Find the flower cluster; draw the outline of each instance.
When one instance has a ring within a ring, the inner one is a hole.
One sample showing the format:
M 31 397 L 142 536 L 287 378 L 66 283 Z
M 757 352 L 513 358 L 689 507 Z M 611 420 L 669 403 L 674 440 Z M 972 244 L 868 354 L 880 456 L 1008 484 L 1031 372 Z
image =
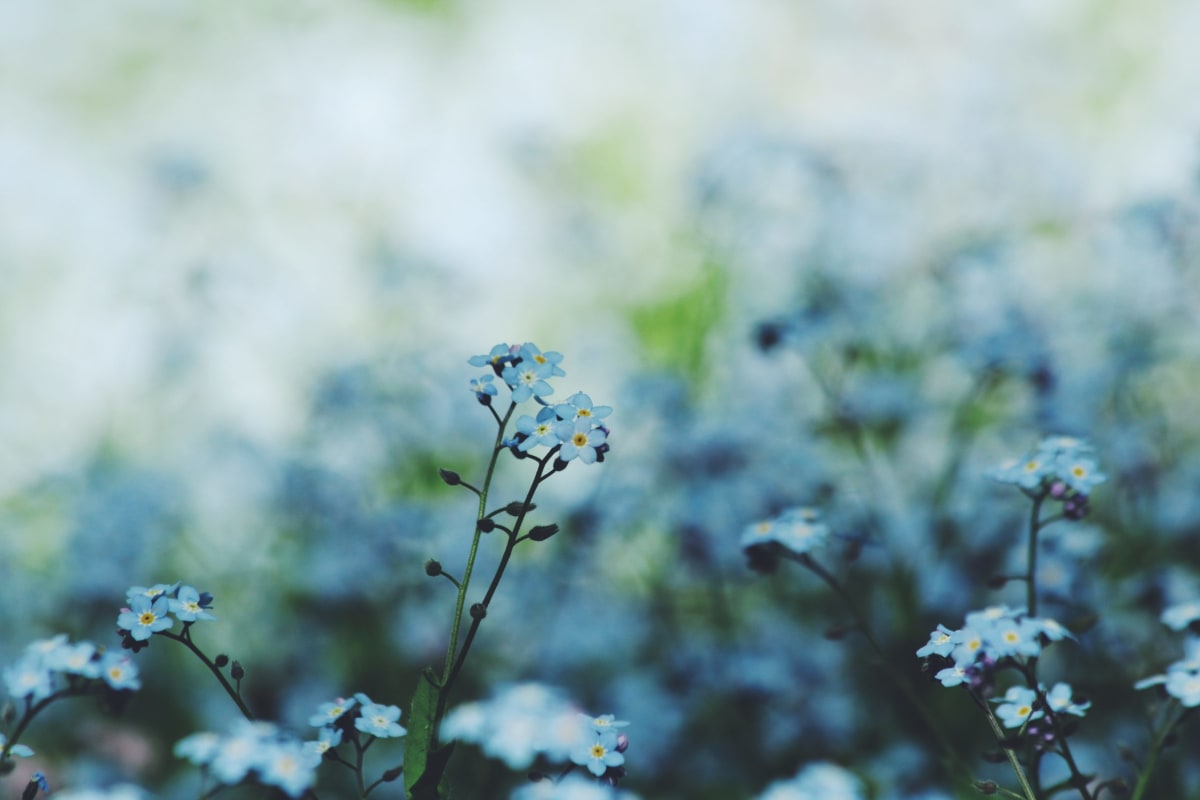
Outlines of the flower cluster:
M 1091 447 L 1087 442 L 1073 437 L 1056 436 L 1043 439 L 1034 449 L 1022 458 L 1009 461 L 992 472 L 992 478 L 999 482 L 1015 485 L 1026 491 L 1039 496 L 1048 495 L 1062 502 L 1063 516 L 1069 519 L 1080 519 L 1087 513 L 1089 496 L 1093 487 L 1105 481 L 1107 476 L 1100 472 Z
M 609 447 L 607 439 L 610 432 L 604 420 L 612 411 L 611 407 L 594 405 L 592 399 L 584 392 L 576 392 L 563 403 L 553 404 L 544 399 L 555 391 L 548 380 L 567 374 L 560 366 L 562 355 L 556 352 L 542 352 L 535 344 L 511 345 L 502 343 L 494 346 L 488 354 L 472 356 L 467 363 L 480 367 L 490 366 L 494 374 L 485 374 L 471 381 L 470 386 L 481 404 L 489 406 L 498 392 L 493 379 L 499 376 L 511 391 L 511 401 L 516 404 L 533 398 L 542 408 L 534 415 L 522 415 L 516 420 L 516 434 L 504 442 L 516 456 L 523 456 L 537 446 L 547 446 L 560 464 L 565 464 L 577 458 L 584 463 L 602 462 Z
M 175 625 L 171 613 L 187 627 L 198 620 L 216 620 L 210 611 L 214 597 L 209 593 L 197 591 L 194 587 L 177 582 L 173 584 L 155 584 L 151 586 L 133 586 L 127 592 L 126 598 L 129 605 L 121 609 L 117 621 L 118 631 L 122 637 L 122 646 L 135 652 L 148 645 L 148 641 L 153 634 L 169 630 Z
M 775 517 L 751 524 L 743 530 L 739 544 L 745 553 L 752 569 L 763 572 L 769 571 L 774 568 L 780 555 L 803 556 L 824 545 L 830 537 L 829 527 L 822 522 L 820 512 L 810 507 L 795 507 L 787 510 Z
M 315 770 L 322 758 L 302 742 L 280 731 L 273 723 L 237 720 L 226 735 L 209 732 L 195 733 L 177 742 L 174 749 L 176 755 L 198 766 L 219 785 L 230 786 L 248 783 L 277 787 L 293 798 L 301 797 L 315 782 Z
M 934 677 L 947 687 L 965 684 L 976 690 L 991 691 L 995 669 L 1039 656 L 1046 645 L 1072 636 L 1066 628 L 1053 619 L 1029 617 L 1024 609 L 1013 609 L 1002 604 L 967 614 L 963 628 L 952 630 L 941 624 L 930 635 L 929 641 L 915 652 L 918 657 L 927 659 L 930 665 L 946 664 Z
M 309 719 L 309 724 L 320 729 L 320 739 L 309 743 L 311 749 L 322 755 L 341 743 L 346 732 L 357 737 L 356 731 L 377 738 L 400 738 L 408 731 L 398 723 L 402 710 L 397 706 L 374 703 L 365 693 L 359 692 L 352 698 L 340 698 L 320 704 L 317 710 Z
M 1162 684 L 1167 694 L 1179 700 L 1184 707 L 1193 708 L 1200 705 L 1200 638 L 1190 636 L 1184 641 L 1185 653 L 1183 658 L 1168 665 L 1164 674 L 1155 675 L 1138 681 L 1135 685 L 1135 689 L 1143 689 Z M 1193 623 L 1200 619 L 1200 603 L 1193 601 L 1166 608 L 1162 613 L 1161 620 L 1169 627 L 1177 631 L 1186 629 Z
M 628 749 L 629 739 L 619 730 L 629 724 L 615 719 L 613 715 L 590 716 L 582 713 L 554 690 L 537 683 L 525 683 L 506 688 L 490 700 L 461 705 L 446 716 L 441 728 L 442 739 L 455 739 L 476 744 L 489 756 L 503 760 L 511 769 L 527 769 L 539 757 L 556 764 L 570 763 L 585 768 L 594 776 L 612 785 L 624 775 L 624 752 Z

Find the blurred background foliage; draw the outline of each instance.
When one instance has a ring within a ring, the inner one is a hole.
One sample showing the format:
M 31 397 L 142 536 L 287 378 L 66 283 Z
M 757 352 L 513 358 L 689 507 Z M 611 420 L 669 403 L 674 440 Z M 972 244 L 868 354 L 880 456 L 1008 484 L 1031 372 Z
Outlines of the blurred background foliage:
M 927 683 L 913 654 L 932 628 L 992 602 L 1021 603 L 1021 588 L 987 589 L 988 577 L 1021 567 L 1024 499 L 983 477 L 990 466 L 1054 432 L 1090 437 L 1109 476 L 1086 523 L 1049 529 L 1041 568 L 1047 612 L 1082 634 L 1078 646 L 1056 646 L 1042 673 L 1086 692 L 1096 703 L 1076 737 L 1085 771 L 1131 775 L 1120 747 L 1144 753 L 1153 698 L 1130 687 L 1179 655 L 1156 619 L 1163 605 L 1197 597 L 1200 460 L 1194 390 L 1200 377 L 1196 74 L 1200 8 L 1181 0 L 895 6 L 880 2 L 486 3 L 463 0 L 49 3 L 0 4 L 0 596 L 5 664 L 31 639 L 62 631 L 108 644 L 127 586 L 179 579 L 214 593 L 220 622 L 196 632 L 204 645 L 242 661 L 253 708 L 299 729 L 317 702 L 356 691 L 406 706 L 419 668 L 441 660 L 454 595 L 421 569 L 429 556 L 460 572 L 473 519 L 471 498 L 437 480 L 438 466 L 472 475 L 484 465 L 493 425 L 467 389 L 467 358 L 499 341 L 531 341 L 566 354 L 561 397 L 579 389 L 615 408 L 609 460 L 571 468 L 546 486 L 537 512 L 564 532 L 517 554 L 458 690 L 463 702 L 522 679 L 561 686 L 589 710 L 631 720 L 628 788 L 647 798 L 745 798 L 823 758 L 856 770 L 876 798 L 950 798 L 932 738 L 886 677 L 911 681 L 982 776 L 1009 777 L 975 757 L 993 744 L 966 697 Z M 120 720 L 64 703 L 27 738 L 53 781 L 133 779 L 169 798 L 192 796 L 195 775 L 179 770 L 169 746 L 194 729 L 222 728 L 234 710 L 187 655 L 160 641 L 138 656 L 146 687 Z M 890 660 L 880 666 L 857 637 L 827 638 L 849 618 L 823 585 L 799 569 L 752 575 L 736 545 L 744 525 L 796 503 L 820 505 L 843 538 L 823 559 L 854 590 Z M 522 779 L 465 747 L 453 767 L 461 797 L 485 797 Z M 1200 773 L 1180 748 L 1169 751 L 1152 797 L 1200 797 Z M 515 498 L 527 475 L 510 463 L 496 498 Z

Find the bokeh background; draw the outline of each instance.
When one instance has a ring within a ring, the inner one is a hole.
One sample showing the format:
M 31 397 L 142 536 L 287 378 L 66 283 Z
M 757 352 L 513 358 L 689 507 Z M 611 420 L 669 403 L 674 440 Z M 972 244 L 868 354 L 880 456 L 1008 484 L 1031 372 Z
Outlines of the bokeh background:
M 558 686 L 591 711 L 631 720 L 627 788 L 646 798 L 750 798 L 814 760 L 855 770 L 873 798 L 952 798 L 933 744 L 879 670 L 911 680 L 983 776 L 1005 773 L 975 758 L 990 736 L 967 698 L 925 681 L 912 654 L 938 621 L 957 628 L 967 610 L 1022 599 L 1021 586 L 987 589 L 988 576 L 1021 568 L 1023 498 L 986 480 L 988 468 L 1054 432 L 1090 437 L 1108 474 L 1088 522 L 1048 531 L 1042 577 L 1048 614 L 1088 632 L 1047 658 L 1043 674 L 1085 689 L 1096 705 L 1077 736 L 1085 770 L 1132 775 L 1119 747 L 1145 752 L 1151 696 L 1130 686 L 1179 656 L 1156 616 L 1165 604 L 1199 597 L 1200 424 L 1195 413 L 1200 364 L 1197 166 L 1200 6 L 1183 0 L 891 4 L 866 0 L 545 2 L 259 0 L 243 2 L 17 0 L 0 4 L 0 661 L 11 663 L 30 639 L 61 632 L 115 646 L 114 621 L 128 585 L 180 580 L 215 593 L 219 619 L 200 640 L 243 661 L 253 706 L 299 730 L 316 702 L 356 691 L 406 706 L 418 669 L 441 659 L 454 595 L 421 568 L 434 555 L 457 572 L 472 528 L 472 497 L 437 480 L 437 467 L 479 472 L 495 428 L 467 388 L 467 358 L 505 340 L 564 352 L 558 398 L 580 389 L 615 409 L 607 462 L 572 466 L 539 494 L 539 513 L 564 532 L 520 555 L 490 614 L 459 692 L 462 702 L 525 679 Z M 222 728 L 235 711 L 199 665 L 160 641 L 138 656 L 147 687 L 119 720 L 63 703 L 26 737 L 54 782 L 134 780 L 164 797 L 194 796 L 194 778 L 171 757 L 170 744 L 193 730 Z M 857 561 L 831 547 L 824 560 L 855 589 L 891 659 L 878 665 L 860 639 L 824 636 L 848 616 L 818 580 L 796 568 L 761 577 L 747 570 L 737 542 L 744 525 L 793 504 L 819 504 L 840 533 L 866 542 Z M 506 766 L 463 748 L 454 769 L 463 797 L 520 784 Z M 1169 750 L 1154 797 L 1200 796 L 1196 768 Z M 498 498 L 521 489 L 527 464 L 509 463 Z

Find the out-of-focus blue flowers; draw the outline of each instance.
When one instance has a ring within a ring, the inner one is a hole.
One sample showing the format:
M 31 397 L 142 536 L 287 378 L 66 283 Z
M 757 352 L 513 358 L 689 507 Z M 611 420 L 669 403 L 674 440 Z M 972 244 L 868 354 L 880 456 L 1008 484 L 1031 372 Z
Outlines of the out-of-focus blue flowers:
M 272 723 L 239 721 L 234 722 L 227 734 L 204 732 L 193 734 L 179 741 L 174 747 L 177 756 L 205 769 L 207 773 L 222 785 L 235 785 L 247 780 L 280 788 L 290 797 L 299 798 L 314 784 L 316 768 L 322 757 L 314 753 L 298 740 L 284 733 Z
M 757 800 L 863 800 L 866 796 L 864 783 L 853 773 L 832 763 L 813 763 L 805 766 L 792 779 L 774 782 L 762 793 L 757 796 Z

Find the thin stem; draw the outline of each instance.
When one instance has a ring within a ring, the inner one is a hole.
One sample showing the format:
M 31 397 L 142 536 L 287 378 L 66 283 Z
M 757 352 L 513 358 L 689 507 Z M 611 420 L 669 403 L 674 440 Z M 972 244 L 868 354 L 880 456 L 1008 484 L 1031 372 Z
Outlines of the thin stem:
M 484 610 L 488 609 L 516 546 L 522 539 L 519 533 L 528 511 L 523 511 L 515 520 L 512 530 L 509 534 L 505 549 L 483 599 L 480 604 Z M 463 647 L 453 668 L 443 681 L 443 691 L 447 692 L 461 670 L 482 620 L 482 616 L 472 619 Z M 538 467 L 525 498 L 524 505 L 526 509 L 531 505 L 536 489 L 549 475 L 542 474 L 549 460 L 549 454 L 546 458 L 538 461 Z
M 1163 726 L 1156 734 L 1152 743 L 1145 766 L 1141 770 L 1138 781 L 1131 796 L 1130 800 L 1140 800 L 1148 789 L 1152 773 L 1156 765 L 1160 754 L 1168 737 L 1181 717 L 1178 705 L 1173 700 L 1167 712 Z
M 1039 521 L 1040 510 L 1047 493 L 1043 491 L 1033 496 L 1032 508 L 1030 517 L 1028 545 L 1026 591 L 1027 595 L 1027 612 L 1030 617 L 1036 617 L 1037 611 L 1036 565 L 1037 559 L 1037 540 L 1041 525 Z
M 1012 749 L 1001 744 L 1001 748 L 1004 752 L 1020 784 L 1026 800 L 1037 800 L 1037 797 L 1015 753 Z M 1002 743 L 1006 737 L 1005 733 L 1002 728 L 991 707 L 983 700 L 976 698 L 978 703 L 983 710 L 997 740 Z
M 938 741 L 951 764 L 964 775 L 967 782 L 973 782 L 973 775 L 970 768 L 947 739 L 942 729 L 932 717 L 909 682 L 893 669 L 888 668 L 888 658 L 871 631 L 864 617 L 858 609 L 855 601 L 836 578 L 809 554 L 800 554 L 797 560 L 826 583 L 844 604 L 854 620 L 856 627 L 862 634 L 877 657 L 877 666 L 892 679 L 911 706 L 916 709 L 927 727 Z
M 185 628 L 183 634 L 175 634 L 168 631 L 159 631 L 157 634 L 181 643 L 194 653 L 214 675 L 247 720 L 254 721 L 255 717 L 240 696 L 240 691 L 231 685 L 214 662 L 207 657 L 193 642 L 190 635 L 189 628 Z
M 459 587 L 450 639 L 448 644 L 441 682 L 444 686 L 450 677 L 455 658 L 467 593 L 482 534 L 478 526 L 475 529 L 466 567 Z M 487 511 L 487 498 L 500 453 L 504 451 L 503 442 L 504 434 L 508 423 L 516 407 L 516 403 L 510 403 L 509 408 L 501 420 L 493 409 L 493 415 L 497 417 L 498 429 L 482 487 L 479 493 L 477 521 L 485 518 Z

